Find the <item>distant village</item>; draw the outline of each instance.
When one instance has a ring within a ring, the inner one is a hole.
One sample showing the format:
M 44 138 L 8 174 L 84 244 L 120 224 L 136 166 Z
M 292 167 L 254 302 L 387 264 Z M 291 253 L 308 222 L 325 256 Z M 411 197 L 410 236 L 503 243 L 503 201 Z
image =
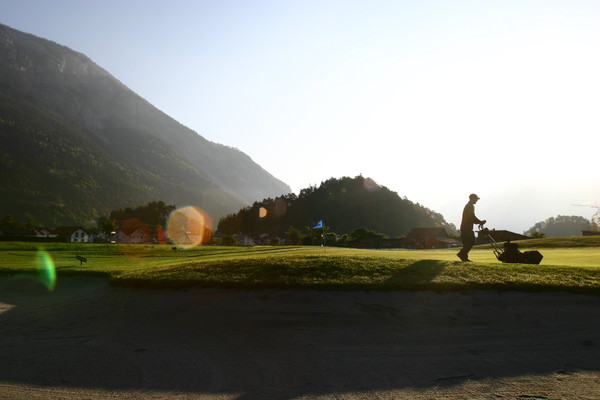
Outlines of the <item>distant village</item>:
M 107 234 L 96 229 L 90 229 L 79 226 L 64 226 L 53 229 L 41 228 L 30 229 L 24 228 L 0 228 L 0 241 L 19 241 L 89 243 L 135 244 L 168 244 L 174 242 L 181 244 L 192 243 L 197 243 L 197 234 L 190 232 L 179 233 L 177 238 L 169 238 L 162 227 L 154 227 L 143 223 L 138 220 L 129 220 L 119 224 L 116 230 Z M 357 247 L 372 248 L 439 249 L 463 246 L 458 238 L 449 236 L 443 227 L 415 227 L 410 230 L 406 236 L 396 238 L 364 239 L 352 244 Z M 203 244 L 232 244 L 244 246 L 286 244 L 286 237 L 271 237 L 267 234 L 263 234 L 256 237 L 246 234 L 227 235 L 231 240 L 224 240 L 225 236 L 218 233 L 206 236 Z M 531 237 L 505 230 L 492 230 L 489 235 L 497 242 L 511 241 L 527 239 Z M 488 243 L 486 238 L 478 238 L 478 244 Z
M 137 226 L 126 226 L 120 227 L 114 232 L 107 234 L 96 229 L 84 228 L 80 226 L 64 226 L 53 229 L 43 228 L 27 229 L 29 228 L 0 228 L 0 238 L 5 241 L 11 240 L 30 241 L 66 242 L 75 243 L 114 243 L 139 244 L 166 243 L 166 235 L 162 235 L 150 226 L 143 224 L 137 224 Z

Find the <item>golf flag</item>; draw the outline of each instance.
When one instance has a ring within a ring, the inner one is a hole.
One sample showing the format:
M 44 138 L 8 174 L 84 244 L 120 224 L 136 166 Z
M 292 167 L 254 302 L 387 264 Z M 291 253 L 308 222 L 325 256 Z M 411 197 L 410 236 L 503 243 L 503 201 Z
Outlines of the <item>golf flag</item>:
M 323 221 L 321 220 L 312 228 L 314 229 L 323 228 Z

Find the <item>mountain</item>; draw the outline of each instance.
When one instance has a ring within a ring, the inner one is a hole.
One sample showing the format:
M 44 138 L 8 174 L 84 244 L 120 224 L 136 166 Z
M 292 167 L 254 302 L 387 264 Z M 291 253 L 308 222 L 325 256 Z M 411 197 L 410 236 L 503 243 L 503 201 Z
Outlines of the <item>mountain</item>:
M 364 227 L 391 237 L 406 235 L 414 227 L 444 227 L 449 234 L 457 234 L 456 227 L 446 222 L 442 215 L 400 196 L 396 193 L 368 178 L 358 176 L 354 178 L 346 177 L 338 179 L 333 178 L 324 182 L 318 187 L 303 189 L 298 196 L 294 194 L 265 199 L 228 216 L 222 218 L 218 225 L 218 232 L 222 234 L 246 233 L 256 236 L 266 233 L 273 235 L 283 235 L 292 226 L 301 230 L 307 227 L 311 227 L 320 220 L 333 232 L 340 234 L 347 234 L 357 228 Z
M 173 119 L 136 94 L 84 55 L 56 43 L 21 32 L 0 24 L 0 189 L 0 215 L 11 214 L 18 218 L 29 216 L 48 225 L 75 224 L 91 225 L 99 215 L 107 215 L 111 210 L 161 200 L 178 206 L 191 205 L 201 207 L 215 219 L 259 199 L 291 192 L 290 187 L 274 177 L 239 150 L 209 141 Z

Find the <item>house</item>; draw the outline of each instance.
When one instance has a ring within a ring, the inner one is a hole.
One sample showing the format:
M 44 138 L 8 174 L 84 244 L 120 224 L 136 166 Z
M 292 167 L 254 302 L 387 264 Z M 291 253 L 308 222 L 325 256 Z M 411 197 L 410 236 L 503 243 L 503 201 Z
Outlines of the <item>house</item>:
M 136 228 L 132 229 L 120 229 L 117 234 L 117 243 L 136 244 L 143 244 L 150 243 L 151 239 L 151 233 L 143 228 Z
M 529 239 L 531 237 L 520 234 L 505 230 L 494 230 L 489 230 L 489 235 L 497 242 L 503 242 L 521 240 Z M 490 242 L 488 237 L 479 235 L 476 240 L 476 244 L 487 244 Z
M 50 232 L 49 237 L 56 237 L 72 243 L 90 243 L 94 241 L 94 235 L 90 231 L 78 226 L 73 226 L 69 227 L 60 227 L 56 228 Z
M 412 228 L 410 232 L 406 235 L 405 243 L 411 243 L 413 248 L 430 249 L 456 247 L 461 245 L 459 240 L 449 237 L 443 227 L 434 227 L 428 228 L 420 227 L 418 228 Z
M 41 238 L 48 238 L 53 236 L 51 236 L 51 232 L 49 229 L 45 228 L 41 227 L 43 228 L 36 228 L 34 231 L 36 237 Z
M 121 221 L 116 233 L 116 242 L 128 244 L 143 244 L 154 243 L 157 241 L 155 235 L 154 229 L 148 225 L 135 218 L 124 221 Z
M 22 240 L 28 238 L 35 237 L 35 232 L 31 229 L 24 228 L 6 227 L 2 227 L 0 231 L 0 236 L 4 236 L 6 238 L 11 238 L 11 240 Z
M 582 232 L 582 236 L 596 236 L 600 235 L 600 231 L 597 231 L 585 230 L 583 231 Z
M 254 246 L 255 244 L 255 240 L 250 235 L 244 234 L 235 234 L 237 235 L 233 235 L 240 245 L 245 246 Z

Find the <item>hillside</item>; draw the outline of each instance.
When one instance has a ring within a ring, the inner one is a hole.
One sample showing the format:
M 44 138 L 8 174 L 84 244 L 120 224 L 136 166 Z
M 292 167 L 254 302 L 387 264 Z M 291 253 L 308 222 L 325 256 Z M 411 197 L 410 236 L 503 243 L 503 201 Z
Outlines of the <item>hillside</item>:
M 298 196 L 292 194 L 275 198 L 269 198 L 222 218 L 218 226 L 218 232 L 225 234 L 245 233 L 255 235 L 266 233 L 273 235 L 283 235 L 291 226 L 302 230 L 313 225 L 321 219 L 329 230 L 338 234 L 346 234 L 359 227 L 364 227 L 391 237 L 406 235 L 413 227 L 444 227 L 449 234 L 456 233 L 456 228 L 444 220 L 443 216 L 405 198 L 401 198 L 397 193 L 375 183 L 372 179 L 358 176 L 354 178 L 331 179 L 321 184 L 318 188 L 313 187 L 302 190 Z
M 84 55 L 52 42 L 0 25 L 0 186 L 3 194 L 0 200 L 0 215 L 12 214 L 19 219 L 29 215 L 47 225 L 70 224 L 92 224 L 96 218 L 114 209 L 141 204 L 160 199 L 170 204 L 199 206 L 212 215 L 214 219 L 252 203 L 258 199 L 290 193 L 290 187 L 274 177 L 239 150 L 209 141 L 165 114 L 129 89 Z

